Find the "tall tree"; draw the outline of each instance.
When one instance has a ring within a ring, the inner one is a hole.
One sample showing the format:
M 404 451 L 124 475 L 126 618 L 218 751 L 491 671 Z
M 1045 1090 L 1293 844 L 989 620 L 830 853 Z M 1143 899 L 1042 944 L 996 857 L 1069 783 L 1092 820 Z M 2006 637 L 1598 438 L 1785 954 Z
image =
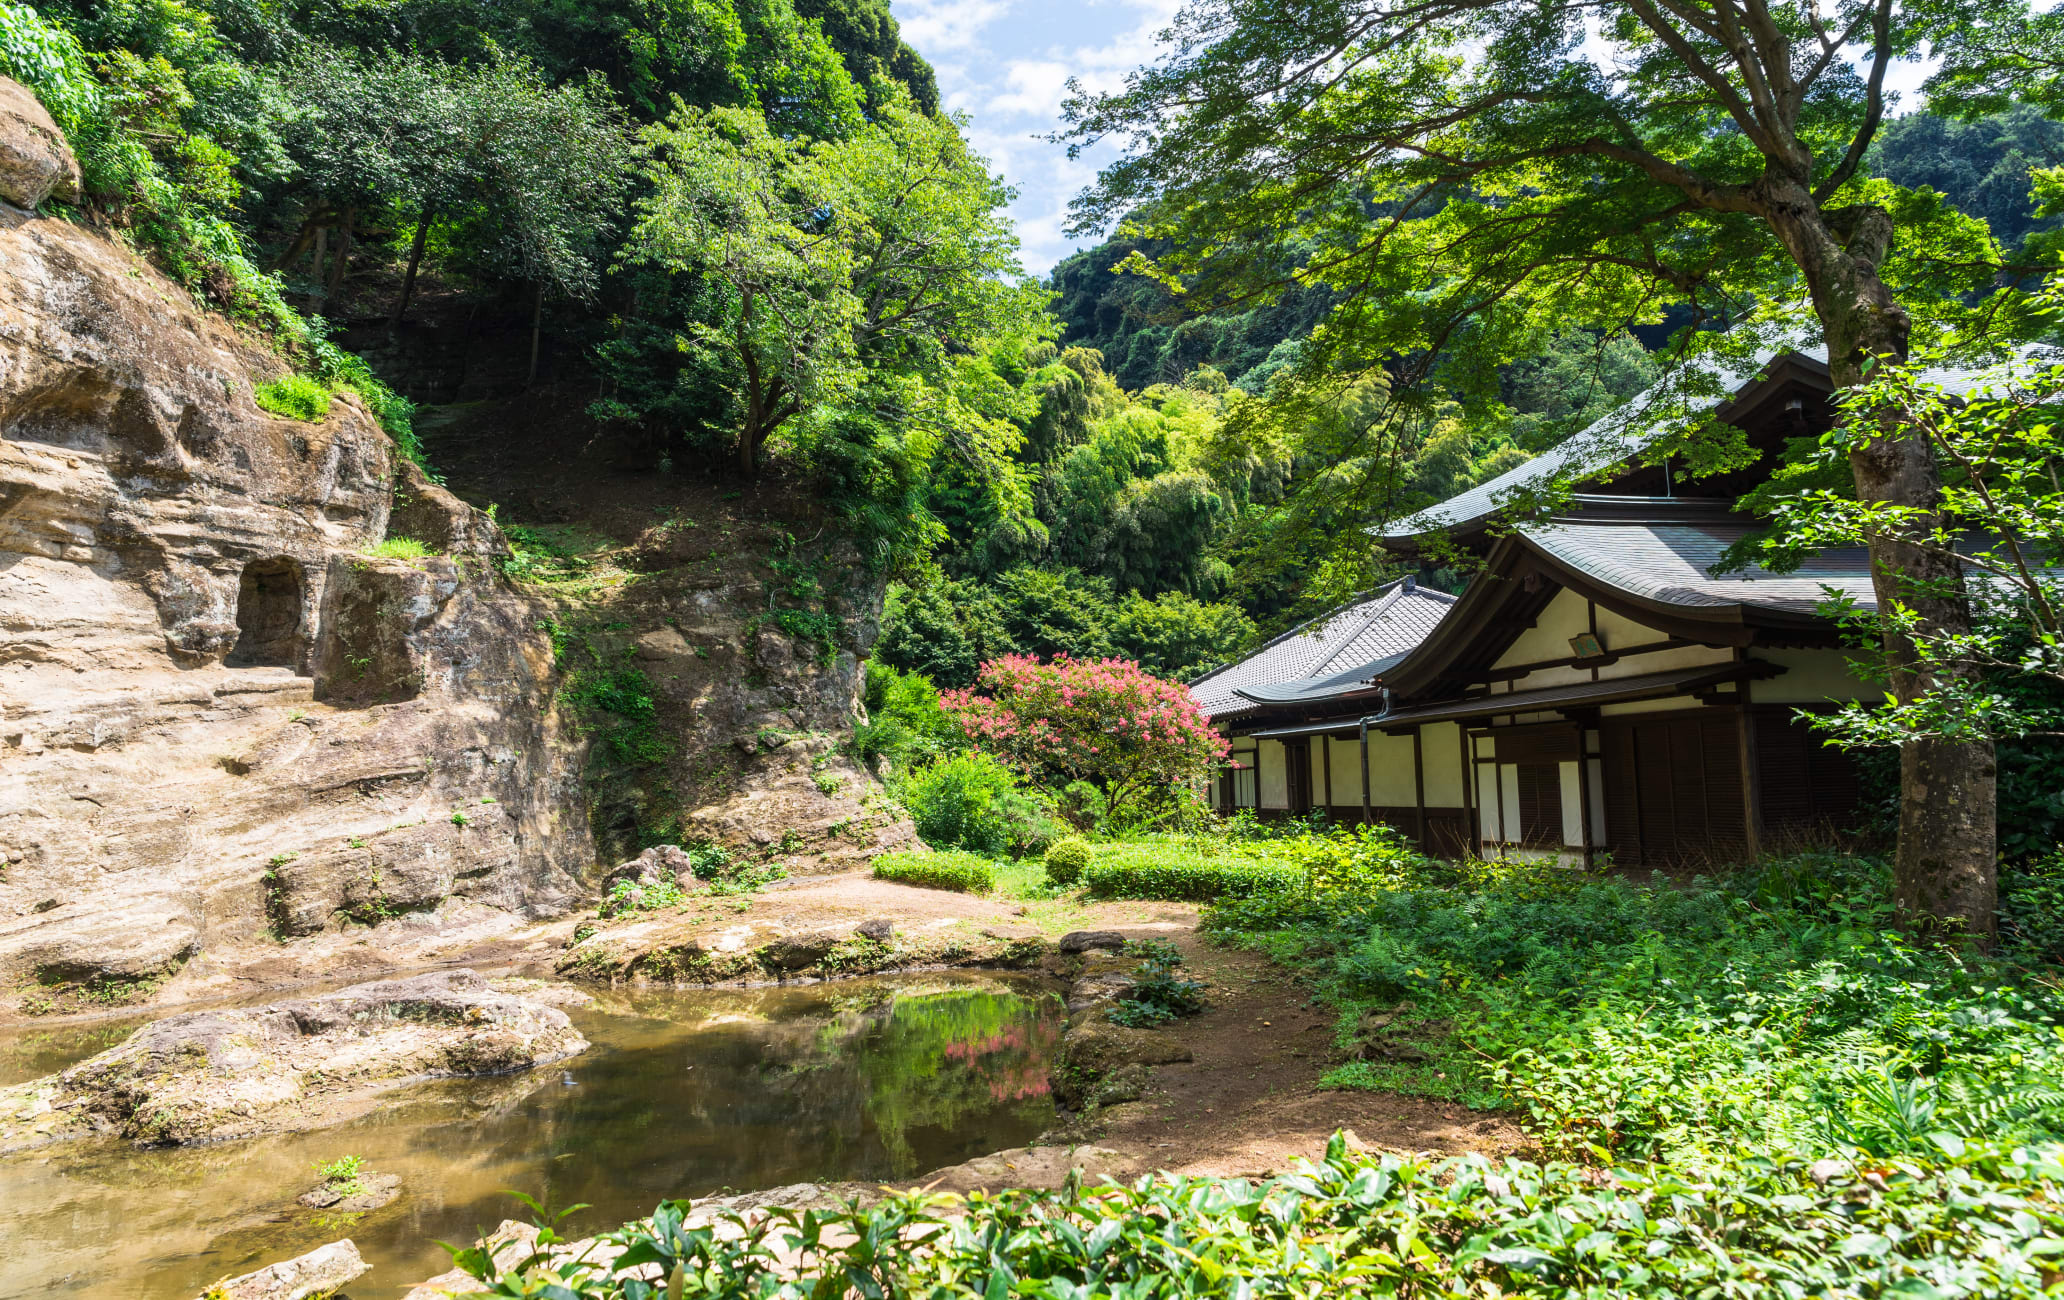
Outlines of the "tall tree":
M 1620 328 L 1656 322 L 1673 305 L 1701 324 L 1806 298 L 1838 387 L 1855 386 L 1876 360 L 1905 360 L 1914 334 L 1961 311 L 1960 295 L 1988 285 L 2000 259 L 1982 224 L 1865 173 L 1862 165 L 1887 111 L 1886 76 L 1893 60 L 1918 54 L 1960 11 L 1928 0 L 1857 0 L 1777 5 L 1765 0 L 1193 0 L 1172 25 L 1165 56 L 1114 95 L 1076 94 L 1068 107 L 1078 145 L 1114 135 L 1128 148 L 1077 204 L 1079 227 L 1102 230 L 1130 212 L 1133 237 L 1169 241 L 1172 252 L 1141 268 L 1166 276 L 1204 304 L 1239 302 L 1291 282 L 1329 286 L 1341 302 L 1306 351 L 1306 367 L 1365 368 L 1415 357 L 1423 374 L 1437 356 L 1466 379 L 1527 353 L 1550 327 Z M 1902 746 L 1902 817 L 1896 869 L 1902 906 L 1989 934 L 1994 926 L 1995 764 L 1989 742 L 1921 738 Z M 1897 409 L 1880 409 L 1849 461 L 1858 498 L 1912 509 L 1916 528 L 1939 510 L 1942 474 L 1927 440 L 1910 433 Z M 1913 609 L 1922 630 L 1958 633 L 1972 618 L 1959 565 L 1900 532 L 1871 540 L 1879 603 Z M 1915 655 L 1901 622 L 1883 621 L 1894 694 L 1927 692 L 1938 669 Z
M 1009 195 L 962 139 L 957 123 L 893 103 L 848 139 L 813 142 L 777 137 L 757 112 L 681 109 L 668 124 L 650 129 L 652 193 L 641 205 L 629 258 L 724 286 L 718 321 L 700 327 L 690 344 L 721 358 L 737 400 L 737 464 L 746 475 L 757 472 L 763 445 L 792 422 L 821 408 L 860 403 L 936 431 L 976 461 L 991 462 L 1019 438 L 1015 428 L 981 410 L 982 397 L 961 382 L 975 373 L 965 362 L 980 339 L 1040 333 L 1045 294 L 1019 277 L 1016 236 L 1001 208 Z

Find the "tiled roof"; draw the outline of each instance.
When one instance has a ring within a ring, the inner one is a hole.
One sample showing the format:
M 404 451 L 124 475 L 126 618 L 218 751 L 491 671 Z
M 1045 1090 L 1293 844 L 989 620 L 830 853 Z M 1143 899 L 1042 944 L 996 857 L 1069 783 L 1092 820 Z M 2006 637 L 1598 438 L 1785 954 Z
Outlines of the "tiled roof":
M 1497 513 L 1508 501 L 1561 479 L 1579 482 L 1639 455 L 1647 446 L 1674 431 L 1670 420 L 1652 418 L 1668 408 L 1688 414 L 1723 405 L 1751 381 L 1778 354 L 1772 353 L 1743 374 L 1724 373 L 1719 376 L 1721 396 L 1684 393 L 1681 384 L 1670 379 L 1642 393 L 1554 447 L 1468 491 L 1375 532 L 1386 541 L 1399 541 L 1429 532 L 1473 524 Z M 1824 350 L 1806 354 L 1816 361 L 1824 354 Z
M 1455 597 L 1402 580 L 1377 590 L 1372 596 L 1322 615 L 1272 640 L 1250 656 L 1199 677 L 1190 684 L 1190 693 L 1208 717 L 1221 718 L 1250 712 L 1259 707 L 1240 692 L 1308 681 L 1351 680 L 1374 660 L 1397 657 L 1418 644 L 1455 602 Z
M 1873 608 L 1875 600 L 1867 554 L 1861 548 L 1819 552 L 1790 574 L 1774 574 L 1755 566 L 1716 578 L 1710 571 L 1727 549 L 1755 530 L 1751 522 L 1706 522 L 1675 524 L 1592 522 L 1561 517 L 1522 527 L 1519 534 L 1553 558 L 1614 588 L 1650 600 L 1687 607 L 1710 607 L 1737 604 L 1812 615 L 1832 587 Z
M 1581 482 L 1635 456 L 1675 429 L 1667 414 L 1687 415 L 1710 410 L 1736 398 L 1781 358 L 1792 355 L 1815 370 L 1826 370 L 1826 347 L 1818 345 L 1764 352 L 1743 371 L 1724 370 L 1715 375 L 1721 395 L 1689 392 L 1685 371 L 1656 385 L 1563 442 L 1499 476 L 1434 507 L 1373 532 L 1384 541 L 1399 542 L 1431 531 L 1469 526 L 1496 514 L 1507 502 L 1559 479 Z M 1941 367 L 1920 371 L 1919 378 L 1961 398 L 1989 378 L 1987 369 Z M 2055 365 L 2064 355 L 2051 348 L 2030 345 L 2019 348 L 2020 358 Z

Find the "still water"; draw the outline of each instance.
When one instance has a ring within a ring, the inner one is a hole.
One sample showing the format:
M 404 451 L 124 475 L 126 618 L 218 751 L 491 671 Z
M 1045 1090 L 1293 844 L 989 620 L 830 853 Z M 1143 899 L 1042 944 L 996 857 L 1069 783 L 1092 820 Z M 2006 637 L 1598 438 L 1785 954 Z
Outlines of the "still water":
M 357 1298 L 384 1297 L 450 1266 L 436 1239 L 459 1242 L 522 1212 L 505 1193 L 518 1189 L 555 1208 L 589 1202 L 561 1231 L 598 1232 L 650 1211 L 657 1199 L 814 1181 L 902 1178 L 1028 1141 L 1052 1120 L 1045 1070 L 1061 1026 L 1061 1002 L 1038 985 L 984 977 L 904 977 L 772 990 L 602 993 L 595 1009 L 569 1012 L 593 1046 L 563 1065 L 495 1079 L 433 1081 L 396 1090 L 369 1116 L 324 1130 L 181 1149 L 141 1150 L 116 1142 L 73 1143 L 0 1159 L 0 1297 L 114 1296 L 130 1300 L 190 1300 L 213 1282 L 348 1235 L 374 1267 L 350 1292 Z M 355 1153 L 371 1171 L 402 1176 L 402 1198 L 354 1223 L 338 1224 L 294 1204 L 318 1163 Z M 0 1076 L 33 1078 L 120 1040 L 129 1026 L 98 1026 L 0 1038 Z

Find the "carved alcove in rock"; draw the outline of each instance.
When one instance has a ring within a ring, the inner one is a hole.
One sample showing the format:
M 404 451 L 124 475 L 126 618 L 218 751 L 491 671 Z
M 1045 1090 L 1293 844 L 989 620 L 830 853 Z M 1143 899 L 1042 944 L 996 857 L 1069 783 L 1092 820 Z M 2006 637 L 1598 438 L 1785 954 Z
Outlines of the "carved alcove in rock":
M 235 619 L 240 636 L 224 662 L 231 667 L 284 666 L 302 670 L 306 641 L 303 630 L 306 596 L 304 579 L 300 566 L 288 558 L 256 560 L 246 565 L 240 577 Z

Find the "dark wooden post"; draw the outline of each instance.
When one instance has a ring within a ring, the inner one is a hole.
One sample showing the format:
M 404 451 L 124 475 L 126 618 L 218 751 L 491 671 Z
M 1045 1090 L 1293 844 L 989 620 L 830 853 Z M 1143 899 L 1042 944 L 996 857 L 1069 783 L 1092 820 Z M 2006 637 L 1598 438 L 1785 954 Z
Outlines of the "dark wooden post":
M 1751 682 L 1744 680 L 1736 684 L 1740 700 L 1738 707 L 1738 752 L 1744 804 L 1743 810 L 1746 857 L 1751 864 L 1760 858 L 1762 851 L 1762 832 L 1760 813 L 1760 774 L 1756 760 L 1755 722 L 1751 707 Z
M 1460 738 L 1462 767 L 1461 771 L 1463 811 L 1465 822 L 1463 844 L 1472 847 L 1476 855 L 1480 856 L 1482 838 L 1474 792 L 1476 772 L 1474 762 L 1473 744 L 1466 721 L 1458 721 L 1458 733 Z
M 1586 870 L 1590 869 L 1593 859 L 1588 740 L 1586 724 L 1580 719 L 1575 723 L 1578 755 L 1580 812 L 1580 834 L 1582 842 L 1582 861 Z
M 1362 824 L 1367 825 L 1373 822 L 1371 798 L 1370 765 L 1368 741 L 1368 726 L 1365 718 L 1360 727 L 1360 744 L 1362 811 Z
M 1322 747 L 1322 761 L 1324 788 L 1324 798 L 1321 806 L 1326 809 L 1329 821 L 1332 816 L 1331 808 L 1332 781 L 1330 755 L 1331 749 L 1331 734 L 1323 734 L 1315 738 Z
M 1414 763 L 1416 816 L 1416 833 L 1421 852 L 1430 852 L 1427 827 L 1423 756 L 1422 727 L 1415 726 L 1412 734 Z

